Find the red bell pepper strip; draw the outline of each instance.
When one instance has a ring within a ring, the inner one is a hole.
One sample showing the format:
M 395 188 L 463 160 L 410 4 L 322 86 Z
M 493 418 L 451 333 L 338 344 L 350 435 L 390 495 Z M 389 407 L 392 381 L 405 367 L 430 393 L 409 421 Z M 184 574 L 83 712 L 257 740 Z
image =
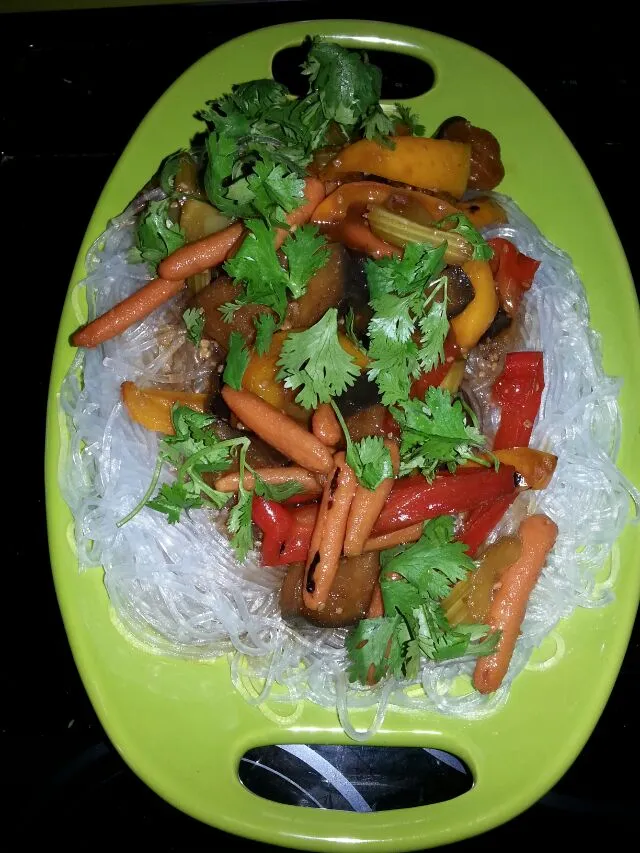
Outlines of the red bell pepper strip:
M 539 352 L 516 352 L 507 354 L 503 371 L 494 384 L 492 393 L 494 400 L 501 404 L 501 418 L 493 449 L 498 450 L 513 446 L 528 446 L 534 422 L 538 414 L 544 385 L 543 355 Z M 457 538 L 467 544 L 469 555 L 474 555 L 508 510 L 516 496 L 515 492 L 494 501 L 481 505 L 470 511 Z
M 291 512 L 277 502 L 254 495 L 252 503 L 252 520 L 263 533 L 262 548 L 262 562 L 266 565 L 274 565 L 280 554 L 281 547 L 294 524 L 294 519 Z
M 502 464 L 497 472 L 494 468 L 459 468 L 454 474 L 446 473 L 438 474 L 430 484 L 420 473 L 397 480 L 372 531 L 372 536 L 382 535 L 443 514 L 465 512 L 479 505 L 492 501 L 516 491 L 515 468 Z
M 505 364 L 502 372 L 495 382 L 492 391 L 493 400 L 501 405 L 501 415 L 500 424 L 494 442 L 493 450 L 528 446 L 534 423 L 539 411 L 544 384 L 543 353 L 533 351 L 507 353 Z
M 444 343 L 444 361 L 429 371 L 418 377 L 412 384 L 410 392 L 410 397 L 423 399 L 428 387 L 435 387 L 439 386 L 446 376 L 456 358 L 460 356 L 461 351 L 451 331 L 447 336 Z
M 481 504 L 470 511 L 464 522 L 461 530 L 456 537 L 460 541 L 464 542 L 467 546 L 467 550 L 470 556 L 474 557 L 478 550 L 505 514 L 519 492 L 515 491 L 499 498 L 495 501 Z
M 512 317 L 516 314 L 524 291 L 530 288 L 540 262 L 518 251 L 514 244 L 504 238 L 496 237 L 487 241 L 494 253 L 493 257 L 489 262 L 499 293 L 502 308 Z

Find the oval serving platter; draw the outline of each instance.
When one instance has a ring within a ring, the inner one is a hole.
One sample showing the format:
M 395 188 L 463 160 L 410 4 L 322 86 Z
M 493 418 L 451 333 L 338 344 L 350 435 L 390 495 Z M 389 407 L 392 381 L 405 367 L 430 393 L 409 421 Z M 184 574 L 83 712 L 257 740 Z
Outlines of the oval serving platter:
M 366 814 L 295 807 L 259 798 L 240 783 L 237 770 L 241 756 L 251 747 L 276 743 L 350 743 L 333 712 L 308 703 L 286 724 L 268 718 L 233 689 L 226 659 L 206 663 L 158 657 L 133 646 L 113 625 L 101 568 L 80 573 L 72 545 L 72 518 L 58 487 L 58 468 L 63 438 L 57 393 L 75 352 L 67 340 L 80 321 L 72 305 L 71 290 L 83 278 L 86 250 L 150 177 L 163 157 L 186 144 L 199 127 L 192 114 L 208 100 L 228 91 L 235 82 L 270 76 L 272 58 L 281 49 L 299 44 L 307 34 L 321 34 L 349 47 L 398 51 L 426 60 L 436 72 L 432 90 L 408 102 L 432 132 L 443 118 L 457 113 L 493 131 L 501 143 L 507 175 L 499 190 L 513 197 L 550 240 L 570 254 L 586 288 L 594 327 L 602 336 L 605 371 L 624 379 L 620 400 L 624 430 L 618 464 L 632 482 L 640 481 L 640 397 L 632 391 L 640 385 L 640 314 L 625 256 L 604 204 L 586 168 L 560 128 L 537 99 L 509 70 L 475 49 L 439 35 L 402 26 L 362 21 L 310 21 L 278 26 L 247 34 L 212 51 L 187 70 L 157 102 L 134 134 L 102 192 L 81 246 L 63 309 L 51 373 L 45 458 L 47 511 L 51 560 L 59 603 L 75 660 L 91 701 L 109 737 L 132 769 L 163 798 L 192 816 L 231 833 L 303 850 L 325 850 L 350 845 L 374 851 L 418 850 L 475 835 L 512 818 L 545 793 L 568 768 L 588 738 L 612 689 L 632 629 L 640 584 L 640 526 L 627 526 L 611 557 L 620 562 L 615 601 L 602 609 L 577 611 L 557 628 L 568 651 L 546 671 L 524 671 L 515 681 L 507 704 L 492 715 L 472 722 L 429 713 L 388 711 L 382 728 L 370 742 L 377 745 L 434 747 L 452 752 L 466 762 L 475 777 L 472 789 L 455 799 L 431 805 Z M 371 713 L 351 715 L 356 727 L 366 727 Z

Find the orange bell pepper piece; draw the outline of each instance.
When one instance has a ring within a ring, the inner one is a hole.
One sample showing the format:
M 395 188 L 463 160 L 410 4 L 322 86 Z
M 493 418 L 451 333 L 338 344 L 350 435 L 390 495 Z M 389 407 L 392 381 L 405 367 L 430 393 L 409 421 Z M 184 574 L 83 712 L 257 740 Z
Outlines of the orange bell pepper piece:
M 323 180 L 333 180 L 344 174 L 357 172 L 374 175 L 424 189 L 449 193 L 459 199 L 466 189 L 469 176 L 471 157 L 471 147 L 464 143 L 424 137 L 401 136 L 390 138 L 395 147 L 388 148 L 370 140 L 360 140 L 344 148 L 322 171 Z
M 317 225 L 324 226 L 334 225 L 344 220 L 351 205 L 357 204 L 365 207 L 370 204 L 383 205 L 391 195 L 399 195 L 408 196 L 422 206 L 435 222 L 448 215 L 460 212 L 458 208 L 443 199 L 423 193 L 399 188 L 373 181 L 357 181 L 341 185 L 326 197 L 318 206 L 313 213 L 311 221 Z
M 456 340 L 462 350 L 466 352 L 476 345 L 484 333 L 489 327 L 499 308 L 499 299 L 489 264 L 485 261 L 472 260 L 463 264 L 463 268 L 469 277 L 474 290 L 474 297 L 464 310 L 450 321 L 450 325 Z
M 141 388 L 131 381 L 124 381 L 121 386 L 121 396 L 128 413 L 133 420 L 150 430 L 170 435 L 174 434 L 171 416 L 172 409 L 175 403 L 179 403 L 200 412 L 204 412 L 207 398 L 206 394 L 151 388 L 145 389 Z

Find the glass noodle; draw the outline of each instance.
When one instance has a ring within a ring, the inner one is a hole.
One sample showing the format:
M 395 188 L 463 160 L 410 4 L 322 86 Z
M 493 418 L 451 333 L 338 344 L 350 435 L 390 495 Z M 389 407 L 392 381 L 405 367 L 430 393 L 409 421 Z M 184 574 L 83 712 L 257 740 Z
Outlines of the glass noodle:
M 470 718 L 489 713 L 506 700 L 510 682 L 526 665 L 534 648 L 576 607 L 599 607 L 611 600 L 616 563 L 606 581 L 596 581 L 629 516 L 630 498 L 638 515 L 640 495 L 614 466 L 620 437 L 619 382 L 603 373 L 597 335 L 591 329 L 583 287 L 568 256 L 551 245 L 511 200 L 494 193 L 507 212 L 510 224 L 486 231 L 485 237 L 507 236 L 523 253 L 542 260 L 533 288 L 525 296 L 521 316 L 520 348 L 544 351 L 546 388 L 531 445 L 557 454 L 559 462 L 550 486 L 540 492 L 522 492 L 503 522 L 499 532 L 512 532 L 524 513 L 545 512 L 559 525 L 559 537 L 531 599 L 507 677 L 497 693 L 485 696 L 466 688 L 475 661 L 460 659 L 442 664 L 424 663 L 418 683 L 410 684 L 388 679 L 371 689 L 349 684 L 346 677 L 345 629 L 292 628 L 281 619 L 277 601 L 283 570 L 260 567 L 256 551 L 239 565 L 224 533 L 225 511 L 194 510 L 178 524 L 168 525 L 165 516 L 146 508 L 120 529 L 115 524 L 133 508 L 149 485 L 156 459 L 159 436 L 131 421 L 119 399 L 122 381 L 200 391 L 212 364 L 186 341 L 179 299 L 98 349 L 79 351 L 61 389 L 63 448 L 60 469 L 61 489 L 75 517 L 77 552 L 81 570 L 103 565 L 115 625 L 151 653 L 207 660 L 231 652 L 231 676 L 242 693 L 271 716 L 286 718 L 306 699 L 337 710 L 342 725 L 353 738 L 364 739 L 382 723 L 387 706 L 424 709 Z M 127 264 L 126 254 L 133 241 L 135 206 L 116 219 L 89 251 L 84 283 L 91 318 L 109 309 L 148 279 L 144 266 Z M 463 389 L 478 408 L 485 434 L 494 432 L 496 413 L 488 398 L 491 382 L 473 373 L 474 356 L 470 357 Z M 350 722 L 350 711 L 370 707 L 368 714 L 357 716 L 358 732 Z M 165 469 L 161 481 L 170 481 L 172 474 Z M 562 643 L 556 643 L 556 655 L 562 654 Z

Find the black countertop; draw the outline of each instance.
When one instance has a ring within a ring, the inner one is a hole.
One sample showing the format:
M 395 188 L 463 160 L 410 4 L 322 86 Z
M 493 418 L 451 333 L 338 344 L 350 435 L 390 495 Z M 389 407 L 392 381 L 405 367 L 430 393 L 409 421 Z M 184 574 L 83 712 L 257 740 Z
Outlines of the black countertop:
M 359 3 L 279 2 L 1 16 L 3 90 L 0 131 L 2 204 L 10 218 L 3 242 L 10 267 L 4 271 L 5 335 L 15 342 L 17 372 L 6 376 L 5 402 L 23 423 L 8 420 L 12 463 L 8 506 L 27 503 L 28 513 L 5 511 L 5 572 L 10 584 L 5 596 L 5 686 L 2 732 L 4 798 L 10 823 L 15 823 L 25 846 L 37 834 L 70 847 L 142 844 L 165 851 L 240 848 L 241 841 L 195 821 L 166 804 L 133 775 L 110 744 L 86 696 L 69 651 L 52 584 L 46 538 L 41 470 L 45 408 L 51 356 L 60 311 L 78 246 L 102 186 L 140 118 L 175 77 L 211 48 L 248 30 L 284 21 L 335 17 L 372 18 L 371 6 Z M 419 26 L 460 39 L 492 55 L 516 73 L 545 104 L 574 143 L 604 197 L 633 268 L 638 260 L 632 200 L 637 158 L 627 113 L 638 100 L 631 73 L 635 54 L 621 21 L 549 23 L 543 13 L 516 25 L 509 7 L 434 10 L 425 5 L 422 11 L 375 14 L 378 19 Z M 521 816 L 483 836 L 452 846 L 461 850 L 486 850 L 511 842 L 542 843 L 554 849 L 569 841 L 578 846 L 626 835 L 632 824 L 632 805 L 638 796 L 628 759 L 638 751 L 637 714 L 629 697 L 637 690 L 639 653 L 637 625 L 619 677 L 599 723 L 578 759 L 548 795 Z M 244 844 L 245 849 L 267 849 L 261 844 Z M 38 230 L 38 245 L 29 236 Z

